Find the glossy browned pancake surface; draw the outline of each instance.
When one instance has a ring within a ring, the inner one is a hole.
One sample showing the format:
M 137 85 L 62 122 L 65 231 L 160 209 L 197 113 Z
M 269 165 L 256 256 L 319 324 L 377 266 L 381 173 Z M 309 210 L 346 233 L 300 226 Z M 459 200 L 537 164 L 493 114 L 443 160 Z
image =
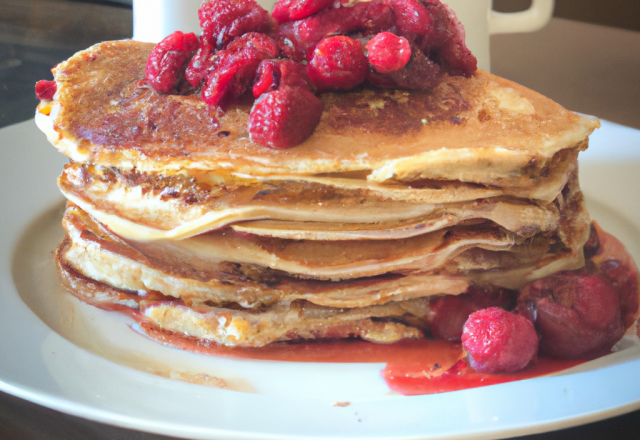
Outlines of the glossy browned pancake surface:
M 360 170 L 371 171 L 368 180 L 383 182 L 393 179 L 407 181 L 423 178 L 442 178 L 507 186 L 519 186 L 540 175 L 546 162 L 559 150 L 576 146 L 588 136 L 598 124 L 597 120 L 576 115 L 550 100 L 519 85 L 480 71 L 471 78 L 450 77 L 430 92 L 369 89 L 323 94 L 324 112 L 315 133 L 302 144 L 288 150 L 268 149 L 250 142 L 247 130 L 249 104 L 232 106 L 225 113 L 205 106 L 198 95 L 180 96 L 157 93 L 143 82 L 146 57 L 154 45 L 130 41 L 104 42 L 77 54 L 57 67 L 54 73 L 58 88 L 50 117 L 39 115 L 40 125 L 60 150 L 77 161 L 150 171 L 165 171 L 186 168 L 259 174 L 315 174 Z

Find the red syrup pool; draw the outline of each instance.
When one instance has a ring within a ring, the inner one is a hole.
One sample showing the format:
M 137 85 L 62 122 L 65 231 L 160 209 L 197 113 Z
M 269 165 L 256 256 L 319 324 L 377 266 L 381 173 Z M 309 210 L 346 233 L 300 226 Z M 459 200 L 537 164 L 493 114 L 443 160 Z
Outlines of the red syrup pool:
M 165 345 L 204 354 L 239 359 L 297 362 L 370 363 L 386 363 L 386 367 L 381 371 L 382 377 L 392 391 L 405 395 L 418 395 L 439 393 L 474 388 L 543 376 L 561 371 L 586 362 L 582 360 L 574 361 L 540 358 L 522 371 L 509 374 L 484 374 L 476 372 L 467 364 L 461 344 L 442 340 L 406 340 L 391 344 L 379 344 L 358 340 L 347 340 L 301 343 L 276 343 L 260 348 L 233 348 L 212 344 L 205 344 L 194 338 L 190 338 L 155 329 L 141 322 L 141 330 L 149 337 Z
M 442 374 L 434 377 L 429 375 L 429 370 L 421 369 L 419 365 L 402 363 L 402 360 L 395 360 L 387 364 L 381 375 L 391 390 L 406 395 L 419 395 L 440 393 L 474 388 L 527 379 L 548 375 L 562 371 L 585 362 L 584 360 L 562 360 L 546 358 L 539 358 L 523 370 L 514 373 L 504 374 L 486 374 L 477 372 L 469 366 L 464 358 Z

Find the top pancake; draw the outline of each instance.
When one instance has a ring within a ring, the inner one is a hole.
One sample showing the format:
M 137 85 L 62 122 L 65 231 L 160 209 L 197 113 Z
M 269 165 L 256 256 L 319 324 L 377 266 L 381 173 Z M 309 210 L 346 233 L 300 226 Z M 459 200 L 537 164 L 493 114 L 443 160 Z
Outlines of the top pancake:
M 368 181 L 384 182 L 392 180 L 443 179 L 516 187 L 543 174 L 545 163 L 558 151 L 578 145 L 599 125 L 597 120 L 576 115 L 550 100 L 517 84 L 478 70 L 472 78 L 449 77 L 432 91 L 361 89 L 346 93 L 328 93 L 321 95 L 324 105 L 322 118 L 313 135 L 302 144 L 287 150 L 269 149 L 250 142 L 247 127 L 251 102 L 232 106 L 225 112 L 204 105 L 198 94 L 186 96 L 160 94 L 144 84 L 146 58 L 154 45 L 127 40 L 101 43 L 77 54 L 53 69 L 58 88 L 49 117 L 38 112 L 37 121 L 52 143 L 75 161 L 164 173 L 181 169 L 210 170 L 258 175 L 292 175 L 366 171 Z

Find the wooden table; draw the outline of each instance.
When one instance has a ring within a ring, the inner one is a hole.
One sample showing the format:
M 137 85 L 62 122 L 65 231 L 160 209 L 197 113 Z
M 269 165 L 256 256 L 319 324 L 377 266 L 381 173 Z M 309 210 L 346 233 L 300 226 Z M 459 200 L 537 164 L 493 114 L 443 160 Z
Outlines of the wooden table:
M 640 33 L 555 19 L 544 29 L 533 34 L 501 35 L 492 37 L 492 69 L 494 73 L 519 82 L 548 96 L 573 110 L 591 114 L 640 129 Z M 18 99 L 1 91 L 8 90 L 7 83 L 17 88 L 26 73 L 6 74 L 7 65 L 25 66 L 37 60 L 55 64 L 74 51 L 104 39 L 123 38 L 131 33 L 131 12 L 127 9 L 58 0 L 0 0 L 0 49 L 11 55 L 0 59 L 0 126 L 19 121 L 21 113 L 10 106 L 31 105 L 27 112 L 31 116 L 36 101 L 33 97 L 33 81 L 46 77 L 46 68 L 33 70 L 42 77 L 27 80 L 28 89 Z M 0 392 L 0 440 L 57 440 L 92 439 L 147 440 L 169 438 L 100 424 L 54 411 Z M 533 440 L 579 439 L 584 440 L 611 438 L 622 440 L 637 439 L 640 435 L 640 410 L 620 417 L 570 429 L 522 438 Z

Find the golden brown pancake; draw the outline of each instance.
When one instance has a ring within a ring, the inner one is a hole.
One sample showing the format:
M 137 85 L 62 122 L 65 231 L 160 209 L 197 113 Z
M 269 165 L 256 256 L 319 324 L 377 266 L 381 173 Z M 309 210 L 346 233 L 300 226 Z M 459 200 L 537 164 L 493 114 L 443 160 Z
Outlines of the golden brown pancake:
M 372 90 L 322 94 L 324 109 L 321 121 L 312 136 L 302 144 L 287 150 L 268 149 L 250 142 L 247 130 L 250 103 L 233 106 L 224 114 L 203 104 L 198 95 L 179 96 L 158 93 L 142 82 L 147 57 L 154 45 L 127 40 L 101 43 L 77 54 L 53 69 L 58 88 L 50 116 L 38 115 L 39 124 L 48 134 L 50 141 L 75 161 L 143 171 L 168 172 L 183 169 L 234 172 L 256 175 L 290 174 L 301 175 L 357 171 L 369 172 L 367 179 L 376 182 L 445 179 L 507 187 L 523 187 L 542 176 L 547 162 L 560 150 L 576 147 L 600 124 L 594 119 L 576 115 L 550 100 L 524 87 L 482 71 L 477 72 L 472 78 L 449 77 L 432 91 Z
M 128 173 L 78 164 L 69 164 L 57 182 L 65 195 L 121 236 L 138 240 L 161 239 L 180 239 L 240 222 L 236 229 L 256 234 L 283 238 L 352 240 L 357 239 L 379 240 L 417 236 L 461 223 L 477 220 L 490 220 L 523 237 L 558 228 L 558 211 L 553 203 L 545 204 L 504 195 L 500 190 L 483 188 L 452 182 L 435 182 L 407 200 L 389 193 L 360 188 L 353 188 L 294 181 L 242 182 L 234 184 L 227 180 L 217 184 L 200 182 L 183 175 L 165 177 L 135 173 Z M 265 227 L 265 222 L 246 224 L 247 220 L 272 219 L 283 220 L 277 226 Z
M 201 305 L 189 307 L 180 301 L 169 301 L 163 298 L 143 296 L 97 282 L 81 275 L 70 267 L 60 255 L 57 259 L 60 278 L 67 289 L 80 299 L 100 308 L 134 313 L 140 321 L 153 328 L 196 339 L 204 343 L 214 343 L 237 347 L 258 347 L 279 341 L 358 337 L 372 342 L 391 343 L 402 339 L 424 337 L 420 327 L 424 328 L 427 324 L 428 302 L 426 298 L 359 308 L 346 309 L 323 307 L 301 300 L 259 309 L 224 308 Z

